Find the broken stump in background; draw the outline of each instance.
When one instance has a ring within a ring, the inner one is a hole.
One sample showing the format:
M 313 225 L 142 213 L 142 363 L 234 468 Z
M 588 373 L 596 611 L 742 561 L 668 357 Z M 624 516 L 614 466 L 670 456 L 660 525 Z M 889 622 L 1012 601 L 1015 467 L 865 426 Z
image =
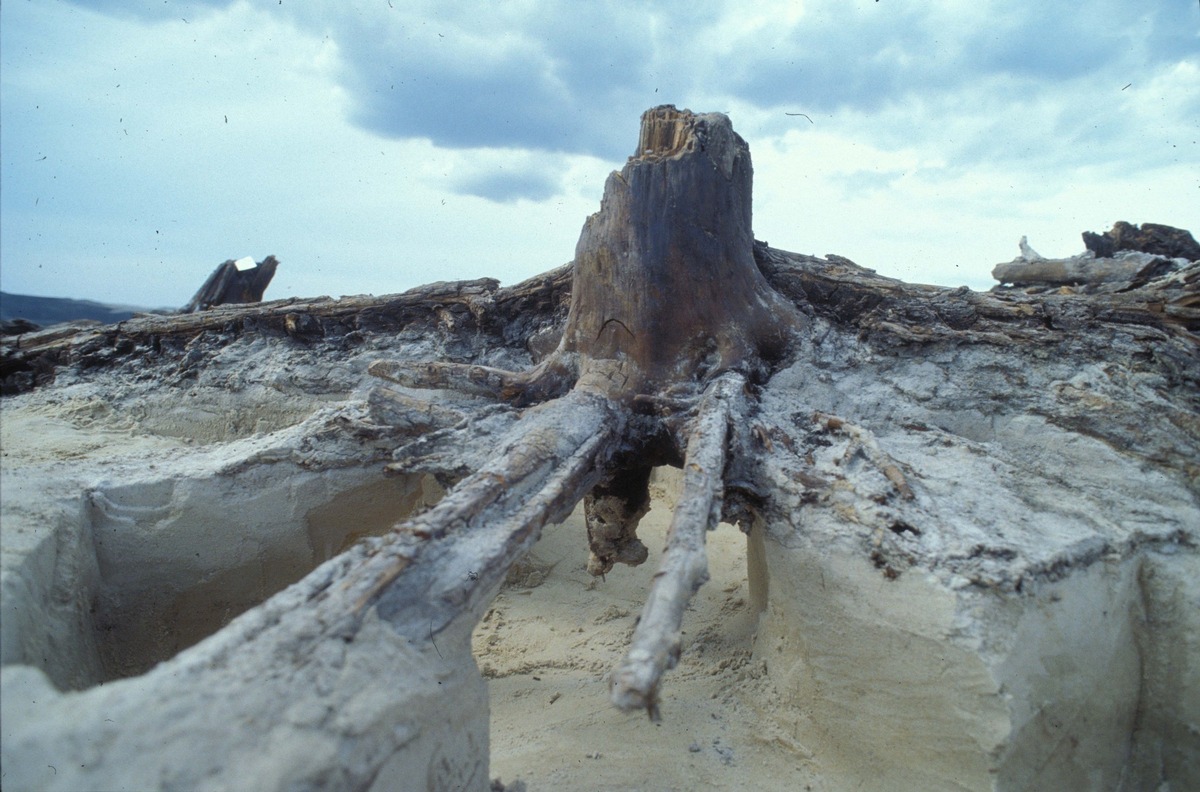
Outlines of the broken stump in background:
M 241 268 L 238 261 L 230 259 L 218 266 L 187 305 L 181 309 L 180 313 L 192 313 L 205 310 L 218 305 L 252 303 L 260 302 L 277 269 L 279 261 L 271 255 L 252 267 Z
M 1092 252 L 1096 258 L 1113 258 L 1119 251 L 1133 251 L 1147 253 L 1168 258 L 1184 258 L 1190 260 L 1200 260 L 1200 246 L 1189 231 L 1161 224 L 1147 223 L 1136 226 L 1124 221 L 1117 221 L 1112 229 L 1102 234 L 1083 232 L 1082 236 L 1086 249 Z
M 992 270 L 993 277 L 1003 285 L 1010 284 L 1015 288 L 1052 289 L 1069 289 L 1075 292 L 1094 293 L 1099 291 L 1120 292 L 1140 287 L 1180 269 L 1189 262 L 1200 260 L 1200 246 L 1189 231 L 1159 224 L 1145 223 L 1139 227 L 1119 220 L 1110 231 L 1100 234 L 1085 231 L 1082 235 L 1087 249 L 1082 253 L 1064 258 L 1046 258 L 1030 247 L 1025 236 L 1020 239 L 1020 256 L 1010 262 L 998 264 Z

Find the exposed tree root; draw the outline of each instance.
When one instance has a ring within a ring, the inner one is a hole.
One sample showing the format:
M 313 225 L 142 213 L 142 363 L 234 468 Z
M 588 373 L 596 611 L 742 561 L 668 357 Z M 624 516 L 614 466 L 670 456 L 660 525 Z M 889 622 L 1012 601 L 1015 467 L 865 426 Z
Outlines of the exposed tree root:
M 723 493 L 723 480 L 730 423 L 736 405 L 744 405 L 743 391 L 746 381 L 739 374 L 727 373 L 707 387 L 688 439 L 684 467 L 684 486 L 670 526 L 666 550 L 625 659 L 613 673 L 610 682 L 612 702 L 623 710 L 644 708 L 652 719 L 659 720 L 658 696 L 661 678 L 664 672 L 676 665 L 681 649 L 681 627 L 684 612 L 691 598 L 708 578 L 705 550 L 706 533 L 719 523 Z
M 836 431 L 848 437 L 850 441 L 850 447 L 845 454 L 847 458 L 860 451 L 888 480 L 896 491 L 906 500 L 912 500 L 915 496 L 900 468 L 893 458 L 880 448 L 873 434 L 866 429 L 829 414 L 816 412 L 812 418 L 828 431 Z
M 484 366 L 435 361 L 436 362 L 409 363 L 382 360 L 372 363 L 368 368 L 369 374 L 395 383 L 405 387 L 429 389 L 450 389 L 466 394 L 499 398 L 501 393 L 519 379 L 521 375 L 510 371 Z
M 462 411 L 412 397 L 385 386 L 377 386 L 371 390 L 368 396 L 368 402 L 371 418 L 375 423 L 392 427 L 400 434 L 413 436 L 456 426 L 467 418 Z
M 621 468 L 595 488 L 584 500 L 590 557 L 587 566 L 588 572 L 594 576 L 606 575 L 617 562 L 633 566 L 640 565 L 648 558 L 648 550 L 636 535 L 637 525 L 650 509 L 649 481 L 652 468 L 647 466 Z
M 371 363 L 368 373 L 406 387 L 422 389 L 447 389 L 470 395 L 481 396 L 525 406 L 561 396 L 570 388 L 578 373 L 571 355 L 556 353 L 538 366 L 526 372 L 516 372 L 485 366 L 447 362 L 408 363 L 382 360 Z
M 367 551 L 370 557 L 346 575 L 338 588 L 338 600 L 353 604 L 345 609 L 355 617 L 374 604 L 382 618 L 415 640 L 425 640 L 468 610 L 472 612 L 494 593 L 512 564 L 538 539 L 542 526 L 565 519 L 582 497 L 599 481 L 624 427 L 624 417 L 602 398 L 583 393 L 574 393 L 528 410 L 488 463 L 456 485 L 434 508 L 401 525 L 393 536 L 378 540 Z

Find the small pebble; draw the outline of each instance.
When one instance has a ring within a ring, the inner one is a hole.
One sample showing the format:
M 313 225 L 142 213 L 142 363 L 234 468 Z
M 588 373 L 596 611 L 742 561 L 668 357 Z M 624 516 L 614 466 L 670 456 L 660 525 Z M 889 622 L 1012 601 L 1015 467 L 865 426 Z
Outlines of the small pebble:
M 693 741 L 689 746 L 688 750 L 693 753 L 701 752 L 701 747 L 698 742 Z

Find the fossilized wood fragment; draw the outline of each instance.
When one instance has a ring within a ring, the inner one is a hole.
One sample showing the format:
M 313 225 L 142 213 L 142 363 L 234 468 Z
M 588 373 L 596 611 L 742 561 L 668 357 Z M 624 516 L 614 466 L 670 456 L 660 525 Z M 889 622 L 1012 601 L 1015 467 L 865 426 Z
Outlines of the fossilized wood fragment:
M 600 576 L 608 573 L 616 563 L 639 565 L 648 558 L 648 549 L 636 536 L 637 525 L 650 509 L 649 481 L 652 467 L 633 467 L 619 470 L 607 480 L 598 485 L 584 500 L 588 543 L 590 554 L 587 567 L 590 574 Z
M 455 409 L 441 406 L 431 402 L 417 399 L 395 390 L 382 386 L 377 386 L 368 394 L 368 402 L 372 421 L 395 428 L 405 435 L 415 435 L 454 426 L 465 419 L 465 414 Z
M 1082 237 L 1086 248 L 1098 258 L 1112 258 L 1120 251 L 1137 251 L 1168 258 L 1183 258 L 1194 261 L 1200 259 L 1200 246 L 1189 231 L 1160 224 L 1144 223 L 1139 227 L 1124 221 L 1117 221 L 1109 231 L 1099 234 L 1092 232 L 1083 232 Z
M 260 302 L 276 271 L 279 263 L 275 256 L 269 256 L 261 262 L 252 267 L 241 269 L 235 261 L 229 259 L 217 267 L 189 302 L 180 312 L 184 314 L 207 310 L 212 307 L 229 304 L 250 303 Z

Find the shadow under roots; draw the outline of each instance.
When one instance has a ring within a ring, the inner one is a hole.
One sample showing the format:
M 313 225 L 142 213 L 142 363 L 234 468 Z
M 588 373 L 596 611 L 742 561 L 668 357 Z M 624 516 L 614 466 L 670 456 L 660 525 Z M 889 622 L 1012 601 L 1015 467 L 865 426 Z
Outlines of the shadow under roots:
M 369 471 L 328 471 L 319 479 L 296 482 L 281 469 L 276 480 L 250 479 L 253 491 L 231 496 L 228 482 L 220 479 L 125 486 L 89 493 L 86 515 L 96 554 L 98 575 L 92 599 L 91 619 L 102 675 L 98 682 L 139 675 L 221 629 L 237 616 L 258 605 L 364 537 L 383 535 L 400 520 L 439 501 L 444 491 L 428 476 L 381 477 Z

